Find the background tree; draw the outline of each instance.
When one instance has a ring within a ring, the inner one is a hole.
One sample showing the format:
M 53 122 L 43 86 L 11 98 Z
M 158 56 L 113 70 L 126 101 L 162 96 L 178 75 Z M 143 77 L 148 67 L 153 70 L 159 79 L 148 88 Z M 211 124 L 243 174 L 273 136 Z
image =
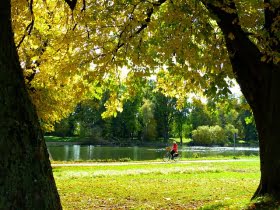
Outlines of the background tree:
M 92 100 L 87 100 L 83 102 L 78 104 L 75 111 L 69 119 L 74 118 L 75 120 L 75 124 L 80 126 L 78 127 L 80 128 L 76 129 L 75 130 L 75 134 L 80 136 L 81 137 L 89 137 L 93 139 L 93 140 L 96 139 L 100 138 L 103 134 L 103 129 L 102 131 L 103 124 L 103 120 L 101 116 L 103 103 L 102 105 L 98 100 L 94 99 L 90 99 Z
M 187 103 L 183 106 L 184 107 L 180 109 L 176 109 L 174 110 L 173 123 L 173 134 L 176 138 L 178 136 L 180 139 L 180 143 L 182 146 L 183 142 L 183 137 L 189 137 L 185 134 L 187 133 L 187 134 L 191 132 L 190 128 L 190 124 L 188 124 L 188 118 L 189 112 L 190 112 L 188 107 L 189 103 Z
M 160 93 L 154 92 L 150 89 L 153 85 L 149 88 L 146 88 L 144 95 L 150 98 L 154 104 L 154 122 L 153 126 L 156 126 L 157 130 L 155 137 L 160 141 L 163 136 L 161 132 L 163 122 L 168 118 L 168 136 L 182 139 L 191 137 L 192 125 L 197 125 L 218 126 L 223 129 L 226 136 L 225 141 L 228 140 L 228 143 L 233 144 L 233 136 L 235 132 L 238 136 L 238 140 L 244 140 L 246 144 L 251 144 L 255 145 L 257 140 L 256 131 L 254 123 L 250 121 L 252 116 L 248 105 L 242 96 L 235 98 L 230 95 L 222 100 L 207 100 L 207 103 L 203 103 L 196 100 L 192 102 L 185 102 L 185 105 L 180 109 L 176 107 L 176 101 Z M 116 143 L 128 143 L 137 144 L 135 137 L 141 140 L 141 135 L 138 136 L 138 132 L 143 134 L 146 128 L 143 124 L 141 110 L 141 103 L 145 103 L 145 99 L 143 99 L 143 93 L 137 93 L 134 98 L 123 103 L 123 111 L 116 116 L 104 119 L 101 116 L 105 109 L 104 106 L 108 97 L 108 93 L 104 92 L 102 100 L 93 99 L 85 101 L 77 106 L 74 112 L 66 119 L 55 125 L 55 131 L 47 134 L 62 136 L 68 136 L 79 135 L 81 140 L 85 137 L 93 143 L 97 140 L 105 143 L 117 141 Z M 152 139 L 146 139 L 147 142 Z
M 233 134 L 236 133 L 241 139 L 243 136 L 243 132 L 244 128 L 243 128 L 241 120 L 238 113 L 241 109 L 241 105 L 238 98 L 230 96 L 226 97 L 221 100 L 220 98 L 218 101 L 212 101 L 208 102 L 210 109 L 211 115 L 215 122 L 213 124 L 218 125 L 224 129 L 227 137 L 227 140 L 229 140 L 233 143 Z
M 192 124 L 192 128 L 195 129 L 199 126 L 206 125 L 211 125 L 215 124 L 215 118 L 212 118 L 211 114 L 206 105 L 201 102 L 201 101 L 196 99 L 196 100 L 193 101 L 191 111 L 189 117 Z
M 168 142 L 170 136 L 169 134 L 171 130 L 171 123 L 173 120 L 176 103 L 176 100 L 175 102 L 174 98 L 167 97 L 161 93 L 159 92 L 158 92 L 154 94 L 155 112 L 155 118 L 157 125 L 157 130 L 158 136 L 163 138 L 164 142 Z
M 112 128 L 111 132 L 114 136 L 119 138 L 124 139 L 127 141 L 131 141 L 132 142 L 134 137 L 138 135 L 137 134 L 140 130 L 140 125 L 138 120 L 139 114 L 138 110 L 140 107 L 140 102 L 139 98 L 135 98 L 130 101 L 125 102 L 123 107 L 123 111 L 120 113 L 115 117 L 107 119 L 105 121 L 110 120 L 112 124 L 111 128 Z M 145 125 L 145 129 L 148 129 L 150 120 L 152 120 L 151 119 L 144 119 L 148 121 L 147 124 L 148 122 L 147 128 Z
M 248 106 L 248 105 L 244 97 L 241 97 L 241 108 L 239 116 L 240 120 L 241 121 L 244 133 L 243 134 L 245 142 L 258 141 L 258 135 L 254 119 L 252 112 Z
M 140 109 L 140 116 L 142 120 L 139 122 L 141 122 L 143 127 L 142 134 L 142 140 L 155 140 L 157 135 L 156 128 L 156 121 L 154 117 L 154 106 L 153 102 L 147 99 L 144 99 L 144 102 L 141 108 Z

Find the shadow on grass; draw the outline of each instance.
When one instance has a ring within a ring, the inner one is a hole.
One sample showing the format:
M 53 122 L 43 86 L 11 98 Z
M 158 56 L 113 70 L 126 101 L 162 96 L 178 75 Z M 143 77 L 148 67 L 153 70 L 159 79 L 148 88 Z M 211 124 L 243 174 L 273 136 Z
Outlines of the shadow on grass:
M 221 203 L 217 203 L 219 204 L 216 204 L 205 206 L 199 209 L 204 210 L 211 210 L 224 209 L 224 208 L 226 205 Z
M 280 208 L 280 201 L 272 198 L 268 196 L 263 196 L 265 197 L 260 197 L 252 201 L 250 205 L 245 209 L 247 210 L 279 210 Z

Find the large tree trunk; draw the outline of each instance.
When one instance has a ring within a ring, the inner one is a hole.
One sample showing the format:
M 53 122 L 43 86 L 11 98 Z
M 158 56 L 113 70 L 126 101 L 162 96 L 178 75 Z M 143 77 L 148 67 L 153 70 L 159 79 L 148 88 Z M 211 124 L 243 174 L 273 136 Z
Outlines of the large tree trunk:
M 254 196 L 254 198 L 262 195 L 269 194 L 279 199 L 280 199 L 280 135 L 280 126 L 279 122 L 280 116 L 280 96 L 279 92 L 280 88 L 280 66 L 271 65 L 267 64 L 265 69 L 263 70 L 267 71 L 268 76 L 266 79 L 267 84 L 263 86 L 262 92 L 260 93 L 263 97 L 262 98 L 262 105 L 256 105 L 262 107 L 254 111 L 254 115 L 259 136 L 260 151 L 261 169 L 261 178 L 259 186 Z
M 219 1 L 223 4 L 224 8 L 219 7 L 208 2 L 204 1 L 205 6 L 218 18 L 217 22 L 224 35 L 233 71 L 244 95 L 253 111 L 259 136 L 259 140 L 261 173 L 261 177 L 259 186 L 254 195 L 253 198 L 267 194 L 278 199 L 280 198 L 280 126 L 279 122 L 280 116 L 280 96 L 279 92 L 280 88 L 280 65 L 269 61 L 261 61 L 262 54 L 254 43 L 249 39 L 247 34 L 241 28 L 237 13 L 227 13 L 225 9 L 227 7 L 237 11 L 233 1 L 224 1 Z M 274 46 L 274 48 L 279 50 L 280 48 L 279 43 L 278 46 Z
M 0 6 L 0 27 L 1 31 L 0 36 L 0 187 L 0 209 L 38 209 L 53 210 L 62 209 L 59 197 L 54 180 L 46 146 L 43 137 L 35 109 L 31 102 L 26 89 L 23 76 L 15 46 L 13 36 L 11 25 L 11 0 L 2 0 Z

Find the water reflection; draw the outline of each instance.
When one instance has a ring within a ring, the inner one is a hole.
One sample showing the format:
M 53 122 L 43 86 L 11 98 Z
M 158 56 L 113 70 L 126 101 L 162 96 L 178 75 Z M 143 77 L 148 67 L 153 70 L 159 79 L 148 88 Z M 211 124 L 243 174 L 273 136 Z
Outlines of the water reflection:
M 161 159 L 165 152 L 165 148 L 139 147 L 105 147 L 89 145 L 87 146 L 75 145 L 53 146 L 49 145 L 48 150 L 53 160 L 69 161 L 72 160 L 118 160 L 126 158 L 133 160 L 150 160 Z M 235 147 L 237 148 L 229 147 L 183 147 L 178 149 L 183 158 L 198 157 L 206 157 L 218 155 L 226 156 L 233 155 L 237 156 L 244 155 L 258 155 L 259 151 L 259 148 L 241 147 Z

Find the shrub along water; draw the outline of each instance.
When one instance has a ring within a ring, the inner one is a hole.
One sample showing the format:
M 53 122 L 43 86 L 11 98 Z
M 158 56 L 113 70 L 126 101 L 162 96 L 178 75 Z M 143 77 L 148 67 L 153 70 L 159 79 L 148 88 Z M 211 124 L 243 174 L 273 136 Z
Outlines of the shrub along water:
M 235 127 L 229 124 L 224 128 L 223 128 L 217 125 L 213 126 L 198 126 L 198 128 L 197 129 L 192 131 L 192 134 L 193 144 L 198 145 L 219 145 L 223 146 L 230 143 L 230 141 L 233 141 L 233 135 L 234 133 L 238 133 L 238 130 L 234 128 Z

